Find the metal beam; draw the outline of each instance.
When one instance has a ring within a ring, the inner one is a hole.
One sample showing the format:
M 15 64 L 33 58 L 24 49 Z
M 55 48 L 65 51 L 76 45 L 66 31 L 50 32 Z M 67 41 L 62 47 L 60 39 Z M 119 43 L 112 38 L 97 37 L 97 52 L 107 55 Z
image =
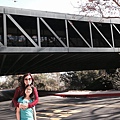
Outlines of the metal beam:
M 92 33 L 91 22 L 89 22 L 90 35 L 91 45 L 93 48 L 93 40 Z
M 119 34 L 120 34 L 120 30 L 116 27 L 117 26 L 113 24 L 114 27 Z
M 103 38 L 106 42 L 111 48 L 113 47 L 105 37 L 97 27 L 93 22 L 92 24 L 99 33 Z
M 65 20 L 65 26 L 66 30 L 65 28 L 66 32 L 66 36 L 67 42 L 67 47 L 69 47 L 69 42 L 68 33 L 68 29 L 67 20 Z
M 3 25 L 4 37 L 4 46 L 7 46 L 7 31 L 6 18 L 6 14 L 3 14 Z
M 38 46 L 33 40 L 25 31 L 13 18 L 11 15 L 7 15 L 8 17 L 16 26 L 28 39 L 35 47 L 39 47 Z
M 40 28 L 40 22 L 38 16 L 37 19 L 37 28 L 38 40 L 38 44 L 41 48 L 41 40 L 40 35 L 41 37 Z
M 75 27 L 72 23 L 72 22 L 68 20 L 68 21 L 73 28 L 78 34 L 82 39 L 88 46 L 89 47 L 91 47 L 89 44 L 85 39 Z
M 15 66 L 22 57 L 24 55 L 20 55 L 16 61 L 15 59 L 15 61 L 11 66 L 6 72 L 5 74 L 8 74 L 11 69 Z
M 43 48 L 35 47 L 0 47 L 0 53 L 23 53 L 21 54 L 28 53 L 43 53 L 41 54 L 46 53 L 54 53 L 52 52 L 57 53 L 69 53 L 73 52 L 71 53 L 76 52 L 96 52 L 94 53 L 99 52 L 104 52 L 102 53 L 109 52 L 107 53 L 112 52 L 120 52 L 120 48 L 119 47 L 113 48 L 114 47 L 110 48 L 98 48 L 100 47 L 96 48 L 98 47 L 89 48 L 83 47 L 85 48 L 81 47 L 83 48 L 79 47 L 68 47 L 70 48 L 62 47 L 41 47 Z
M 25 67 L 25 65 L 26 65 L 31 61 L 38 57 L 40 55 L 39 54 L 35 55 L 32 59 L 30 59 L 23 63 L 24 64 L 20 67 L 15 69 L 14 73 L 15 73 L 19 70 Z
M 53 34 L 59 41 L 64 47 L 67 47 L 60 38 L 52 29 L 46 22 L 43 18 L 40 18 L 41 20 L 46 26 Z
M 113 30 L 113 26 L 114 25 L 110 24 L 111 32 L 112 41 L 113 47 L 115 47 L 114 40 Z
M 5 61 L 7 55 L 3 55 L 3 59 L 1 61 L 0 72 L 0 74 L 2 70 L 4 65 Z

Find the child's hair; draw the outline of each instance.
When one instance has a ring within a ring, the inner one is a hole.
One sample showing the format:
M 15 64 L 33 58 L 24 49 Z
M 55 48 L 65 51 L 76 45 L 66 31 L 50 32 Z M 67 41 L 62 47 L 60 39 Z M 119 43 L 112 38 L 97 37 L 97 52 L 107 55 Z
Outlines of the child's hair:
M 35 86 L 31 85 L 28 84 L 26 87 L 25 85 L 24 95 L 23 100 L 26 96 L 25 91 L 29 85 L 30 86 L 32 89 L 32 94 L 31 92 L 30 97 L 33 101 L 34 97 L 34 87 Z

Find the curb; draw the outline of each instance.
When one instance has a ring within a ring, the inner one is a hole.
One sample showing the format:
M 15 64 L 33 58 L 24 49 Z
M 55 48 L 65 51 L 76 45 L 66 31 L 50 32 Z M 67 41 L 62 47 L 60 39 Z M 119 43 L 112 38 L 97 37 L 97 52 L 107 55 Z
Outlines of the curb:
M 58 93 L 54 94 L 55 96 L 68 97 L 79 97 L 83 98 L 92 97 L 115 97 L 116 95 L 116 97 L 120 96 L 120 90 L 119 92 L 115 92 L 111 91 L 113 92 L 106 92 L 108 93 L 104 92 L 94 93 L 94 92 L 86 94 L 87 93 L 83 93 L 79 92 L 80 93 L 76 92 L 78 93 L 74 92 L 70 93 L 71 92 L 62 93 Z

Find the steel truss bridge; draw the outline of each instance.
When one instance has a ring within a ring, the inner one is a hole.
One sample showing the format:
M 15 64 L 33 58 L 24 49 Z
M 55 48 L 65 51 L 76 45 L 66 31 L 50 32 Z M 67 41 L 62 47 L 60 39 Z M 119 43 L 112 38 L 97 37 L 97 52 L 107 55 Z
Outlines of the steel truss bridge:
M 119 56 L 120 48 L 120 18 L 106 18 L 88 17 L 71 14 L 55 13 L 56 12 L 41 11 L 16 8 L 5 7 L 1 6 L 0 9 L 0 75 L 20 74 L 29 72 L 34 73 L 56 72 L 65 71 L 71 71 L 97 69 L 111 69 L 120 67 L 120 54 Z

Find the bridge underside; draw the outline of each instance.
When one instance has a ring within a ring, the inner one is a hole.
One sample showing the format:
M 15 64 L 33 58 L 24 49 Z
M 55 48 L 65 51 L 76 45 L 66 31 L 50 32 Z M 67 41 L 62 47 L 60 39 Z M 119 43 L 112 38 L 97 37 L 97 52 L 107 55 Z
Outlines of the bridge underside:
M 42 11 L 29 10 L 12 8 L 0 7 L 0 75 L 20 74 L 28 72 L 35 73 L 55 72 L 70 71 L 82 70 L 105 69 L 111 69 L 120 67 L 120 54 L 119 56 L 120 48 L 120 29 L 119 18 L 99 18 L 87 17 L 76 15 L 57 13 Z
M 113 69 L 120 68 L 120 55 L 117 53 L 70 53 L 68 54 L 64 53 L 60 53 L 54 54 L 56 53 L 35 54 L 31 54 L 25 53 L 27 54 L 0 54 L 0 58 L 2 62 L 0 64 L 1 67 L 0 72 L 1 75 L 18 74 L 29 72 L 34 73 L 42 73 L 53 72 L 72 71 L 86 70 L 103 69 Z

